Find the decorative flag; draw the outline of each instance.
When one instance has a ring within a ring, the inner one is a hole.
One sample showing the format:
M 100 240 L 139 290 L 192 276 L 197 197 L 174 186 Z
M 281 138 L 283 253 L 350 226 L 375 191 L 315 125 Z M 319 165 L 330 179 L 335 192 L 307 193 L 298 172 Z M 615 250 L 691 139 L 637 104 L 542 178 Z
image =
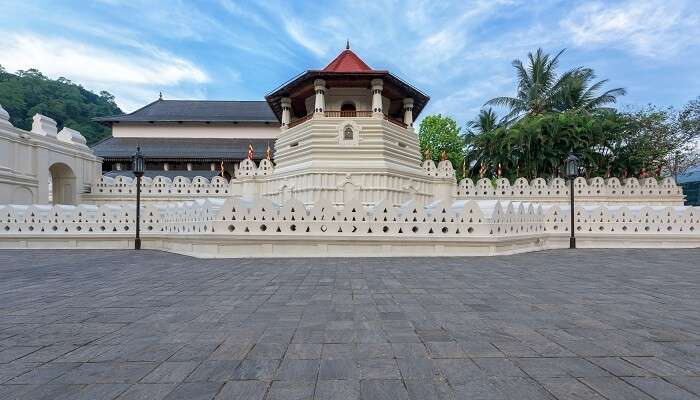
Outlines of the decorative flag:
M 253 144 L 249 144 L 248 148 L 247 157 L 249 160 L 253 160 L 254 153 L 254 149 L 252 145 Z
M 225 170 L 224 169 L 224 164 L 223 159 L 220 164 L 220 173 L 221 177 L 225 177 L 224 174 Z
M 269 160 L 267 161 L 271 160 L 272 155 L 271 154 L 271 149 L 269 145 L 268 145 L 265 151 L 265 159 Z

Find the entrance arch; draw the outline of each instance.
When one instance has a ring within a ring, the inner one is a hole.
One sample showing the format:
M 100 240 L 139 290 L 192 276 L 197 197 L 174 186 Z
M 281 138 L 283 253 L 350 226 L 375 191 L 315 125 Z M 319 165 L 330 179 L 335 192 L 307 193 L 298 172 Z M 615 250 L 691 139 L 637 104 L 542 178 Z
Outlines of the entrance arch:
M 52 204 L 69 204 L 73 205 L 77 203 L 76 194 L 77 194 L 76 179 L 74 172 L 69 166 L 63 163 L 56 163 L 49 166 L 51 200 Z

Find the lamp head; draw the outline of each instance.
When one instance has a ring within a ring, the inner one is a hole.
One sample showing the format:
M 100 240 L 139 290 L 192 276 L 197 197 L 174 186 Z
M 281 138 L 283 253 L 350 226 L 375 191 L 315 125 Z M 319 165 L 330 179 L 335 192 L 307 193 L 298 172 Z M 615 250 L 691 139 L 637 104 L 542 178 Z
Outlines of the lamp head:
M 565 161 L 566 165 L 566 174 L 568 178 L 572 179 L 578 176 L 578 158 L 571 152 L 568 156 Z
M 145 167 L 145 159 L 143 155 L 140 150 L 138 145 L 136 152 L 132 157 L 132 169 L 133 173 L 136 177 L 140 177 L 144 175 Z

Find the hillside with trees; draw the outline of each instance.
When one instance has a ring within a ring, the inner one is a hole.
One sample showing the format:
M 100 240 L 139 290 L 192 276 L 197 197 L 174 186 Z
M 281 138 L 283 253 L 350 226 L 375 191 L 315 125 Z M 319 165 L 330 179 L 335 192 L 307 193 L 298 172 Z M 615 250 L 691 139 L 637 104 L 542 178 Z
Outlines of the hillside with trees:
M 114 96 L 104 90 L 96 94 L 65 78 L 51 79 L 35 69 L 10 73 L 0 66 L 0 104 L 10 115 L 12 124 L 20 129 L 31 130 L 32 118 L 37 112 L 55 119 L 60 130 L 64 125 L 79 131 L 86 139 L 89 146 L 110 135 L 110 129 L 90 120 L 95 117 L 119 114 L 123 113 L 116 104 Z

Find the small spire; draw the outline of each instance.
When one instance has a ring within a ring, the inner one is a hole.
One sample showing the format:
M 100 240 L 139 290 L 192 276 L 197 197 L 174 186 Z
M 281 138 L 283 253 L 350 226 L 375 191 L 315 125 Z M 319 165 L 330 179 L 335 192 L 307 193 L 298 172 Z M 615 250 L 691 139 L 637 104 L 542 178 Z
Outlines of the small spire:
M 159 92 L 159 100 L 163 100 L 163 96 L 162 92 L 163 91 Z
M 349 50 L 350 48 L 349 39 L 347 39 L 346 42 L 346 50 Z

